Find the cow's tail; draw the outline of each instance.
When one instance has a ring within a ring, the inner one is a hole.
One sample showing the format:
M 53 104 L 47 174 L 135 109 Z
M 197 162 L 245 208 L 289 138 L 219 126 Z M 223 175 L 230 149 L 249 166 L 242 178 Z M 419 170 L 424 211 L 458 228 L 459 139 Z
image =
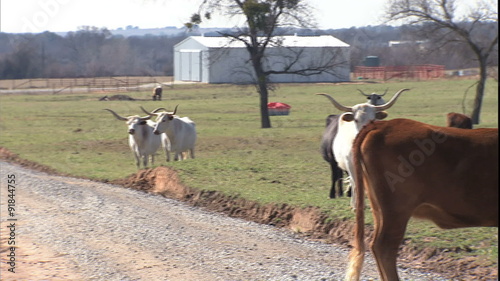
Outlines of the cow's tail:
M 362 130 L 354 142 L 353 147 L 353 153 L 354 175 L 351 175 L 354 181 L 356 190 L 355 194 L 356 198 L 355 209 L 356 207 L 355 214 L 356 216 L 354 230 L 354 236 L 353 247 L 349 256 L 349 263 L 345 278 L 346 281 L 355 281 L 360 280 L 361 270 L 363 265 L 365 252 L 364 233 L 364 194 L 363 167 L 361 151 L 361 147 L 362 141 L 366 135 Z

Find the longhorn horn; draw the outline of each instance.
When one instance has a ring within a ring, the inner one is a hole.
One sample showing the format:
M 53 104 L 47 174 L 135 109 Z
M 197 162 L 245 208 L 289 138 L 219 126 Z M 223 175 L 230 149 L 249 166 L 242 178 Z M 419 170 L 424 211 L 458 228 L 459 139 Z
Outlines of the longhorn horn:
M 160 110 L 169 111 L 165 108 L 161 107 L 157 108 L 156 109 L 152 111 L 152 113 L 156 113 Z
M 145 113 L 149 115 L 150 117 L 153 116 L 157 116 L 161 113 L 152 112 L 149 112 L 145 110 L 142 106 L 140 106 L 141 110 Z
M 375 106 L 377 112 L 378 111 L 382 111 L 388 109 L 393 106 L 399 96 L 402 92 L 410 90 L 405 88 L 400 90 L 392 97 L 390 101 L 383 105 Z
M 119 120 L 124 121 L 128 121 L 128 118 L 123 117 L 117 114 L 117 113 L 110 109 L 103 109 L 108 111 L 110 112 Z
M 362 90 L 358 89 L 357 90 L 363 95 L 369 97 L 370 95 L 364 93 Z
M 168 111 L 166 109 L 162 107 L 163 108 L 158 108 L 151 112 L 146 111 L 141 105 L 140 107 L 142 110 L 144 112 L 150 116 L 158 116 L 162 113 L 159 113 L 155 112 L 161 109 L 166 110 L 164 111 Z M 175 115 L 175 114 L 177 110 L 178 104 L 175 108 L 173 113 L 166 112 L 169 113 L 167 114 Z
M 322 93 L 318 93 L 315 95 L 322 95 L 328 98 L 335 107 L 340 110 L 346 112 L 353 112 L 352 107 L 348 107 L 344 106 L 339 103 L 333 98 L 327 94 Z
M 148 120 L 152 118 L 152 116 L 148 115 L 150 116 L 140 117 L 140 121 L 144 121 Z
M 389 88 L 388 87 L 382 95 L 378 95 L 381 96 L 385 96 L 383 95 L 387 94 Z

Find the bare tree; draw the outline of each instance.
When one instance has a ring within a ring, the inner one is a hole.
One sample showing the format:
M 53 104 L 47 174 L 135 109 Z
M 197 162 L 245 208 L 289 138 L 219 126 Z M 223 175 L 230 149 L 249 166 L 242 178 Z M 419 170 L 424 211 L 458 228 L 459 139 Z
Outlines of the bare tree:
M 301 0 L 204 0 L 200 7 L 198 12 L 194 14 L 186 25 L 190 29 L 195 27 L 201 23 L 203 19 L 209 20 L 215 11 L 221 16 L 238 17 L 245 19 L 245 26 L 226 32 L 220 32 L 221 35 L 243 43 L 249 54 L 249 60 L 254 72 L 255 84 L 260 97 L 261 128 L 270 128 L 271 124 L 267 107 L 269 90 L 274 89 L 270 79 L 271 75 L 293 74 L 309 76 L 331 71 L 341 63 L 348 64 L 345 60 L 340 62 L 334 57 L 338 54 L 331 54 L 315 64 L 302 65 L 300 58 L 303 54 L 303 50 L 291 49 L 285 50 L 282 64 L 270 66 L 266 62 L 270 54 L 266 49 L 283 46 L 279 35 L 283 35 L 286 29 L 292 27 L 312 27 L 313 19 L 310 8 L 305 1 Z
M 485 89 L 486 80 L 488 76 L 487 71 L 488 60 L 491 54 L 498 49 L 498 25 L 495 29 L 485 33 L 480 31 L 484 29 L 485 23 L 498 22 L 498 12 L 496 3 L 491 0 L 478 1 L 476 7 L 459 17 L 457 1 L 453 0 L 391 0 L 389 4 L 387 14 L 390 20 L 401 20 L 406 21 L 412 24 L 421 24 L 422 29 L 428 34 L 439 35 L 444 44 L 449 43 L 460 42 L 466 44 L 474 53 L 478 62 L 480 71 L 480 77 L 477 85 L 474 106 L 471 116 L 474 124 L 479 124 L 481 107 Z

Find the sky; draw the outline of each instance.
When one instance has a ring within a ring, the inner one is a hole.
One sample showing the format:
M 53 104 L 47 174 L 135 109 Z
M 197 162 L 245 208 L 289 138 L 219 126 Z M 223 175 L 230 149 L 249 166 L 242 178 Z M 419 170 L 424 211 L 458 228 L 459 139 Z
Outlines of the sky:
M 198 8 L 203 0 L 0 0 L 0 32 L 15 33 L 37 33 L 47 31 L 55 32 L 76 31 L 81 26 L 95 26 L 100 28 L 105 27 L 111 30 L 131 26 L 142 28 L 160 28 L 168 26 L 181 27 Z M 320 29 L 337 29 L 382 24 L 384 13 L 388 0 L 306 0 L 314 9 L 315 19 Z M 232 27 L 239 24 L 235 21 L 231 21 L 226 17 L 216 17 L 218 18 L 203 23 L 200 27 Z M 478 0 L 458 0 L 468 2 L 474 2 Z
M 0 0 L 0 31 L 10 33 L 37 33 L 47 31 L 55 32 L 76 31 L 81 26 L 89 26 L 104 27 L 111 29 L 124 28 L 129 25 L 141 28 L 159 28 L 169 26 L 181 27 L 198 8 L 202 0 Z M 380 20 L 387 0 L 356 0 L 352 1 L 338 0 L 307 0 L 314 9 L 315 18 L 320 29 L 331 29 L 346 28 L 382 24 Z M 226 17 L 221 17 L 202 24 L 201 27 L 233 27 L 238 23 L 230 20 Z

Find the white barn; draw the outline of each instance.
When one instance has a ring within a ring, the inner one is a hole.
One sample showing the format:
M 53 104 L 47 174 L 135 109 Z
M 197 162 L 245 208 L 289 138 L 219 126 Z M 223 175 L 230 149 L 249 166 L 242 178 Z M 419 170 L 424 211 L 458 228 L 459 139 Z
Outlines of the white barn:
M 249 58 L 249 54 L 242 42 L 223 37 L 190 36 L 174 46 L 174 81 L 192 81 L 208 83 L 225 83 L 246 84 L 255 81 L 252 67 Z M 322 35 L 320 36 L 282 36 L 274 38 L 282 41 L 279 46 L 269 45 L 266 50 L 266 70 L 282 71 L 284 67 L 294 62 L 291 70 L 302 69 L 330 61 L 334 62 L 327 72 L 306 76 L 295 74 L 271 74 L 270 81 L 276 83 L 299 82 L 338 82 L 350 80 L 350 54 L 349 45 L 330 35 Z M 300 59 L 296 60 L 296 54 L 300 53 Z

